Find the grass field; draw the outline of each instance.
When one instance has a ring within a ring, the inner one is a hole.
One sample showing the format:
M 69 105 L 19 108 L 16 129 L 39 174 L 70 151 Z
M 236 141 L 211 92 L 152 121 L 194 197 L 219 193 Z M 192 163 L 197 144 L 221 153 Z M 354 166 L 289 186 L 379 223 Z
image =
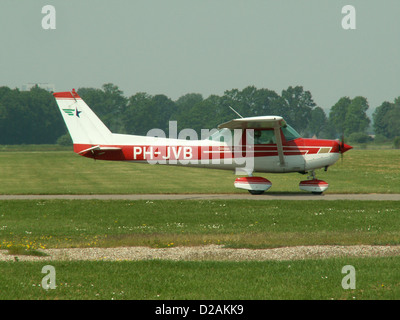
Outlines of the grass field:
M 250 201 L 242 200 L 222 201 L 131 201 L 59 200 L 27 201 L 0 201 L 0 248 L 12 254 L 36 254 L 43 248 L 143 246 L 157 247 L 190 246 L 217 244 L 235 248 L 267 248 L 285 246 L 333 244 L 342 245 L 364 244 L 379 245 L 398 245 L 400 241 L 399 203 L 395 201 Z M 381 258 L 350 258 L 273 262 L 172 261 L 66 262 L 0 262 L 0 299 L 349 299 L 400 299 L 399 257 Z M 231 172 L 215 170 L 95 161 L 78 156 L 68 150 L 41 151 L 36 148 L 8 150 L 0 151 L 0 194 L 67 194 L 188 193 L 247 193 L 232 186 L 236 176 Z M 317 177 L 330 183 L 327 193 L 400 193 L 400 150 L 352 150 L 326 172 L 318 170 Z M 274 186 L 267 192 L 299 193 L 298 184 L 305 176 L 294 174 L 260 174 L 271 180 Z M 57 269 L 57 289 L 45 291 L 40 286 L 42 277 L 41 268 L 46 264 L 52 264 Z M 345 291 L 341 285 L 343 265 L 353 265 L 357 272 L 357 289 Z
M 24 152 L 0 152 L 0 194 L 81 194 L 112 193 L 116 194 L 141 193 L 247 193 L 247 191 L 235 189 L 233 183 L 236 177 L 231 171 L 213 170 L 195 168 L 102 161 L 96 161 L 79 156 L 70 151 Z M 326 172 L 322 170 L 317 170 L 317 177 L 328 182 L 330 186 L 326 193 L 400 193 L 400 150 L 352 150 L 344 154 L 344 161 L 339 161 Z M 291 193 L 303 192 L 297 187 L 300 181 L 307 177 L 294 172 L 287 174 L 259 174 L 272 182 L 272 188 L 267 192 L 274 193 L 286 192 Z
M 370 299 L 398 299 L 400 295 L 400 274 L 397 270 L 400 260 L 399 256 L 386 258 L 351 258 L 274 262 L 217 262 L 213 261 L 195 262 L 182 261 L 176 262 L 169 261 L 107 262 L 103 261 L 89 262 L 51 262 L 56 271 L 56 289 L 45 290 L 40 286 L 44 275 L 40 271 L 45 264 L 37 262 L 0 263 L 0 299 L 93 299 L 112 300 L 131 299 L 166 300 L 171 299 L 222 300 L 227 299 L 231 300 L 290 299 L 320 299 L 324 300 L 339 299 L 353 300 Z M 341 283 L 344 276 L 341 271 L 345 265 L 353 265 L 356 271 L 356 289 L 343 289 Z
M 256 201 L 246 200 L 224 201 L 115 201 L 63 200 L 39 201 L 27 200 L 23 201 L 2 201 L 0 219 L 1 249 L 10 250 L 10 254 L 32 253 L 42 248 L 81 247 L 105 247 L 143 245 L 154 247 L 163 247 L 188 245 L 221 244 L 231 247 L 244 247 L 257 248 L 314 244 L 398 244 L 400 240 L 399 206 L 397 202 L 353 201 L 315 201 L 311 203 L 303 201 Z M 274 262 L 161 261 L 73 262 L 0 262 L 0 299 L 351 299 L 398 299 L 400 295 L 399 257 L 387 258 L 351 258 Z M 41 269 L 47 263 L 57 269 L 57 289 L 45 291 L 40 286 L 42 276 Z M 357 269 L 357 288 L 353 290 L 344 290 L 341 285 L 341 268 L 349 263 Z
M 78 247 L 150 246 L 150 247 L 191 246 L 210 244 L 219 244 L 231 247 L 266 248 L 287 246 L 327 244 L 348 245 L 360 244 L 383 245 L 400 243 L 400 207 L 398 201 L 337 201 L 265 201 L 238 200 L 194 201 L 190 200 L 125 201 L 63 200 L 41 201 L 25 200 L 27 201 L 1 201 L 0 206 L 0 221 L 1 249 L 12 249 L 20 247 L 28 249 Z

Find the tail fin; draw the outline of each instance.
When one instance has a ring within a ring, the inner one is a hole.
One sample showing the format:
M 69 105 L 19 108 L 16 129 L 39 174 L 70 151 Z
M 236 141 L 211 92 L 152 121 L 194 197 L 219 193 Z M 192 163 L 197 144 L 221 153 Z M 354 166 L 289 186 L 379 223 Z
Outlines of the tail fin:
M 73 89 L 72 92 L 61 92 L 53 93 L 74 144 L 88 144 L 95 145 L 111 143 L 112 137 L 112 133 Z

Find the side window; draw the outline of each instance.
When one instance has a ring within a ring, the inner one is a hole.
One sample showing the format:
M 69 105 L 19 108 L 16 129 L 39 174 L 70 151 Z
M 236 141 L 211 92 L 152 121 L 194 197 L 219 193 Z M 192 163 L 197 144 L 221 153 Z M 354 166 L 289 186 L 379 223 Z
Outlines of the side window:
M 210 135 L 208 139 L 210 140 L 224 142 L 228 142 L 228 143 L 232 141 L 232 134 L 231 130 L 227 129 L 228 128 L 224 128 L 222 129 L 217 131 Z
M 254 130 L 254 143 L 257 144 L 276 144 L 276 142 L 275 135 L 273 130 Z

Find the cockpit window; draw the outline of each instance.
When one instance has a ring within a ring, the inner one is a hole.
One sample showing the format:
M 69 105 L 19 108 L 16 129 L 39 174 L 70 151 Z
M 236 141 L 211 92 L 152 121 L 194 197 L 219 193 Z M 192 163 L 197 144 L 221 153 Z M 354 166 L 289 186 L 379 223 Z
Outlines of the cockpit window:
M 297 132 L 297 131 L 290 126 L 286 124 L 286 125 L 281 128 L 284 136 L 285 136 L 286 141 L 290 141 L 301 137 Z
M 273 130 L 254 130 L 254 144 L 276 144 L 276 142 L 275 135 Z
M 265 129 L 263 130 L 254 130 L 254 144 L 276 144 L 276 140 L 275 133 L 273 129 Z M 300 135 L 290 126 L 286 124 L 285 126 L 281 127 L 282 129 L 283 134 L 285 137 L 286 141 L 290 141 L 295 139 L 300 138 Z M 246 141 L 251 141 L 249 135 L 249 131 L 247 131 L 248 133 L 248 140 Z
M 275 134 L 273 129 L 268 129 L 258 130 L 253 130 L 254 138 L 254 144 L 276 144 L 276 139 Z M 233 132 L 228 128 L 224 128 L 217 131 L 212 134 L 208 137 L 209 140 L 230 143 L 232 143 L 233 136 Z M 286 125 L 281 127 L 283 134 L 285 137 L 286 141 L 290 141 L 302 137 L 292 127 L 286 124 Z M 247 134 L 247 141 L 251 141 L 250 133 L 249 130 L 246 130 Z

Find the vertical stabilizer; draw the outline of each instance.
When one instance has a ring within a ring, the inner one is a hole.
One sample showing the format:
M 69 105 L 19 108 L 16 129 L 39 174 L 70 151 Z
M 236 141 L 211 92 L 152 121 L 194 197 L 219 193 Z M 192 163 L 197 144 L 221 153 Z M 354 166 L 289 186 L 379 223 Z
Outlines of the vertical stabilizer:
M 74 144 L 88 144 L 95 145 L 108 144 L 112 142 L 112 133 L 73 89 L 72 92 L 61 92 L 53 93 L 63 118 L 65 122 Z

